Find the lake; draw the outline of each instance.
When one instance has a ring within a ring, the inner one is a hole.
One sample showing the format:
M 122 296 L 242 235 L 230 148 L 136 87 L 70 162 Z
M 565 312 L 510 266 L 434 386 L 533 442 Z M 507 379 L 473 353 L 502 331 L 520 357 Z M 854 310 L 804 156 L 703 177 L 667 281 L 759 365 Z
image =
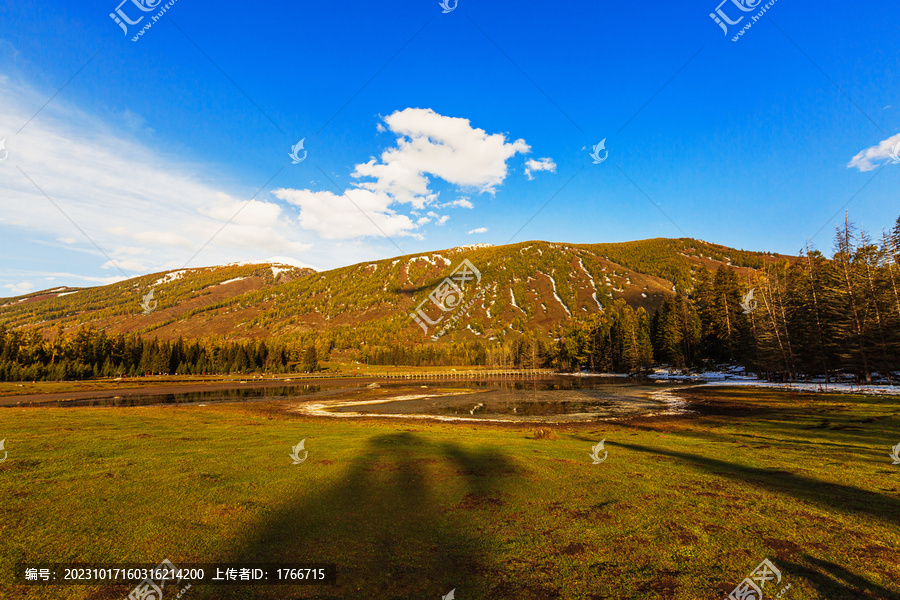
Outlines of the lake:
M 428 380 L 381 383 L 371 387 L 357 380 L 325 380 L 314 384 L 258 385 L 250 381 L 209 390 L 142 394 L 133 390 L 123 390 L 115 395 L 99 392 L 96 397 L 83 397 L 48 401 L 43 399 L 17 404 L 18 406 L 93 407 L 130 407 L 154 405 L 192 406 L 240 402 L 284 402 L 288 411 L 309 415 L 341 418 L 366 417 L 423 418 L 451 421 L 538 422 L 561 422 L 606 419 L 680 411 L 682 403 L 667 392 L 684 384 L 658 383 L 624 377 L 591 377 L 551 376 L 532 379 Z

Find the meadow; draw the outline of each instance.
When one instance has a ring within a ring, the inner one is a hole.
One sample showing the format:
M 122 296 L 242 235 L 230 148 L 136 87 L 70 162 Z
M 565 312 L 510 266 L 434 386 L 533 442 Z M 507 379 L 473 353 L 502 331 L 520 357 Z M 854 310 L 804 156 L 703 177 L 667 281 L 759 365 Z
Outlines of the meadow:
M 309 418 L 290 412 L 291 401 L 122 408 L 0 408 L 0 438 L 6 438 L 7 460 L 0 464 L 0 568 L 3 572 L 2 599 L 123 599 L 134 585 L 45 587 L 9 584 L 11 566 L 26 561 L 130 563 L 251 562 L 325 562 L 337 565 L 335 586 L 194 586 L 182 596 L 188 598 L 440 598 L 455 589 L 455 599 L 723 599 L 766 558 L 783 574 L 778 588 L 766 588 L 766 599 L 780 589 L 789 600 L 900 598 L 900 465 L 893 465 L 888 453 L 900 440 L 899 398 L 797 393 L 766 389 L 703 387 L 680 392 L 693 412 L 682 415 L 554 426 L 551 437 L 536 435 L 535 427 L 397 420 Z M 588 452 L 603 438 L 608 459 L 593 465 Z M 308 459 L 292 465 L 290 449 L 304 438 Z

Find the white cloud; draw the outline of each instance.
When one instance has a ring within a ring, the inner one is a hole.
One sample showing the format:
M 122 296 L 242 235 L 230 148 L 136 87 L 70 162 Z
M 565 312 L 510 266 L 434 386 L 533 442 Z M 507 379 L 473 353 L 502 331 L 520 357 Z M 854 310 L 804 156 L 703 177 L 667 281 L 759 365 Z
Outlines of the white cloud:
M 415 211 L 429 206 L 474 208 L 473 204 L 465 197 L 443 204 L 437 204 L 438 193 L 432 191 L 430 176 L 437 177 L 452 185 L 479 193 L 493 193 L 508 175 L 507 160 L 516 154 L 530 152 L 530 147 L 521 139 L 509 143 L 503 134 L 487 134 L 484 130 L 471 127 L 468 119 L 442 116 L 429 109 L 408 108 L 385 117 L 382 122 L 397 136 L 396 146 L 384 151 L 379 159 L 371 158 L 368 162 L 356 165 L 351 175 L 359 181 L 342 196 L 326 191 L 279 189 L 274 192 L 275 196 L 300 208 L 299 225 L 327 239 L 350 239 L 368 236 L 382 237 L 409 236 L 421 239 L 418 228 L 436 219 L 439 226 L 445 223 L 450 217 L 429 213 L 431 219 L 419 216 Z M 410 216 L 400 213 L 397 205 L 410 204 Z
M 429 187 L 429 174 L 463 188 L 469 188 L 481 193 L 493 193 L 498 185 L 502 184 L 508 172 L 506 161 L 516 153 L 529 153 L 530 147 L 521 139 L 508 143 L 504 134 L 488 135 L 484 130 L 471 127 L 469 119 L 442 116 L 429 109 L 408 108 L 385 117 L 384 121 L 390 130 L 398 136 L 397 146 L 382 153 L 380 162 L 373 158 L 366 163 L 357 165 L 351 176 L 360 179 L 374 179 L 374 181 L 360 181 L 359 187 L 391 196 L 396 202 L 410 204 L 416 208 L 422 208 L 437 197 Z
M 856 168 L 862 172 L 870 171 L 879 166 L 876 162 L 882 160 L 892 160 L 900 151 L 900 133 L 899 133 L 857 154 L 848 164 L 848 168 Z M 894 154 L 893 149 L 897 147 L 898 152 Z
M 337 195 L 328 191 L 315 192 L 310 190 L 277 189 L 273 193 L 275 197 L 288 202 L 300 208 L 299 223 L 302 228 L 315 231 L 325 239 L 349 239 L 365 236 L 388 237 L 413 235 L 416 225 L 408 216 L 397 214 L 388 207 L 394 202 L 389 196 L 360 189 L 348 189 L 345 195 Z
M 34 285 L 29 282 L 24 282 L 17 284 L 7 284 L 2 287 L 4 287 L 11 290 L 15 296 L 25 294 L 34 289 Z
M 438 208 L 457 208 L 455 207 L 473 209 L 474 207 L 473 203 L 469 199 L 464 197 L 450 202 L 434 205 Z
M 446 223 L 450 219 L 449 215 L 440 215 L 430 210 L 427 214 L 432 218 L 436 219 L 436 225 L 442 225 Z
M 0 167 L 0 227 L 14 235 L 13 243 L 47 243 L 49 258 L 77 272 L 43 273 L 19 271 L 12 275 L 8 265 L 0 265 L 0 276 L 11 283 L 48 275 L 71 285 L 73 280 L 102 284 L 124 280 L 117 267 L 131 274 L 181 268 L 202 247 L 202 252 L 188 264 L 193 267 L 245 260 L 263 261 L 267 255 L 293 257 L 328 268 L 394 252 L 387 244 L 373 244 L 370 239 L 413 237 L 422 240 L 421 227 L 446 224 L 450 218 L 441 208 L 475 208 L 467 196 L 440 204 L 434 178 L 459 189 L 442 193 L 457 194 L 493 193 L 507 179 L 509 158 L 531 151 L 523 139 L 513 141 L 501 133 L 490 134 L 471 125 L 468 119 L 446 117 L 427 109 L 408 108 L 381 119 L 378 126 L 397 140 L 379 156 L 351 169 L 357 185 L 347 190 L 349 198 L 326 191 L 280 189 L 271 198 L 261 194 L 247 203 L 258 183 L 247 185 L 246 190 L 225 184 L 217 165 L 192 163 L 166 149 L 163 142 L 148 144 L 144 139 L 154 139 L 142 117 L 123 107 L 110 119 L 87 112 L 57 97 L 19 134 L 9 134 L 6 144 L 10 156 Z M 17 78 L 0 74 L 0 121 L 16 131 L 49 96 L 47 90 L 36 90 Z M 407 214 L 417 208 L 428 216 Z
M 486 233 L 489 229 L 485 227 L 481 227 L 468 231 L 467 233 L 471 235 L 472 234 L 477 234 Z
M 533 159 L 528 159 L 525 164 L 526 166 L 524 173 L 529 181 L 533 180 L 532 172 L 543 171 L 548 171 L 556 174 L 556 168 L 557 166 L 551 158 L 542 158 L 537 160 Z
M 312 246 L 302 238 L 293 220 L 278 204 L 256 199 L 238 212 L 247 200 L 236 199 L 212 182 L 216 174 L 204 173 L 209 167 L 187 164 L 184 159 L 135 142 L 105 125 L 102 121 L 56 98 L 20 134 L 8 136 L 9 159 L 2 164 L 0 224 L 16 230 L 43 234 L 86 254 L 85 271 L 98 268 L 142 272 L 182 266 L 210 239 L 214 238 L 190 266 L 217 264 L 271 254 L 303 256 Z M 0 122 L 24 124 L 46 96 L 21 82 L 11 82 L 0 89 Z M 62 209 L 109 257 L 103 256 L 61 211 Z M 36 185 L 59 206 L 54 206 Z

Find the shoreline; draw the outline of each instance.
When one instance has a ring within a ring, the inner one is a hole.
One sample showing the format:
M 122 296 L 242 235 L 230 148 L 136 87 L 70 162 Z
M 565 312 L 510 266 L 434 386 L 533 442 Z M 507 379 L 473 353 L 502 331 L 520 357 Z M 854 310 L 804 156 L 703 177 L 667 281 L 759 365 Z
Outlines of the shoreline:
M 896 385 L 878 384 L 859 385 L 844 383 L 802 382 L 769 382 L 761 380 L 724 380 L 700 383 L 693 387 L 710 387 L 714 386 L 733 387 L 755 387 L 786 390 L 807 393 L 834 393 L 891 396 L 900 396 L 900 386 Z
M 259 389 L 315 385 L 338 388 L 344 387 L 351 389 L 375 382 L 386 385 L 401 384 L 406 378 L 375 376 L 365 377 L 345 377 L 341 376 L 325 377 L 296 377 L 257 379 L 249 378 L 230 381 L 196 381 L 162 382 L 139 386 L 20 394 L 0 396 L 0 408 L 19 406 L 23 404 L 53 406 L 58 402 L 78 400 L 101 400 L 137 396 L 180 394 L 226 391 L 241 389 Z M 802 382 L 773 382 L 741 376 L 729 378 L 719 373 L 710 373 L 704 375 L 667 375 L 663 377 L 647 377 L 648 383 L 663 386 L 667 384 L 678 385 L 681 389 L 716 386 L 727 387 L 754 387 L 807 393 L 848 394 L 887 396 L 900 396 L 900 385 L 875 384 L 859 385 L 848 383 Z M 622 378 L 635 379 L 626 374 L 604 373 L 558 373 L 537 375 L 532 379 L 549 379 L 555 377 L 598 378 Z M 652 398 L 670 406 L 665 414 L 677 414 L 682 412 L 682 402 L 668 395 L 671 390 L 661 388 L 659 400 L 654 393 Z M 460 378 L 456 381 L 490 380 L 499 378 L 472 373 Z M 424 374 L 417 374 L 414 380 L 425 382 L 431 380 Z M 439 376 L 430 381 L 445 383 L 449 381 Z M 120 383 L 129 386 L 139 382 L 129 381 Z

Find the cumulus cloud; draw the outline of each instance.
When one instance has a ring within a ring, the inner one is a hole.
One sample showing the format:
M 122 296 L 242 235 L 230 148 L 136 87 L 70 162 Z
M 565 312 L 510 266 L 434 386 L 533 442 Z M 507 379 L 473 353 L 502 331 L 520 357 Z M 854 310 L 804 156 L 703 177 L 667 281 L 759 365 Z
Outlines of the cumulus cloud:
M 556 174 L 556 168 L 557 166 L 551 158 L 542 158 L 537 160 L 533 159 L 528 159 L 525 164 L 526 166 L 524 173 L 529 181 L 533 180 L 532 172 L 543 171 L 548 171 Z
M 879 166 L 878 162 L 884 160 L 897 160 L 898 155 L 900 155 L 900 132 L 874 146 L 866 149 L 857 154 L 848 164 L 848 168 L 856 168 L 862 172 L 870 171 Z
M 430 210 L 427 214 L 432 218 L 436 219 L 436 225 L 442 225 L 446 223 L 450 219 L 449 215 L 440 215 Z
M 118 130 L 109 126 L 103 119 L 57 98 L 19 134 L 9 134 L 6 144 L 10 157 L 2 164 L 0 226 L 22 240 L 54 241 L 46 246 L 66 253 L 67 260 L 78 252 L 78 273 L 27 273 L 28 277 L 49 276 L 100 283 L 119 281 L 127 275 L 191 266 L 210 265 L 280 256 L 345 265 L 373 253 L 363 238 L 410 237 L 421 239 L 425 225 L 444 225 L 450 218 L 442 209 L 475 207 L 466 195 L 442 204 L 438 199 L 441 192 L 452 194 L 493 193 L 508 178 L 508 162 L 516 155 L 531 152 L 525 141 L 473 127 L 468 119 L 442 116 L 429 109 L 407 108 L 381 119 L 377 126 L 397 140 L 377 157 L 352 167 L 353 184 L 344 195 L 309 189 L 276 189 L 271 196 L 260 195 L 249 201 L 243 189 L 228 189 L 216 180 L 218 173 L 205 164 L 194 164 L 161 148 L 136 139 L 149 131 L 140 115 L 119 112 Z M 46 99 L 47 93 L 0 73 L 0 122 L 23 125 Z M 0 264 L 2 284 L 23 285 L 21 271 L 14 276 Z M 436 179 L 447 185 L 435 190 Z M 257 181 L 246 187 L 255 191 Z
M 388 195 L 361 189 L 348 189 L 345 195 L 337 195 L 328 191 L 315 192 L 310 190 L 277 189 L 273 193 L 276 197 L 300 208 L 298 223 L 302 228 L 315 231 L 325 239 L 347 239 L 365 236 L 389 237 L 415 235 L 416 224 L 410 217 L 396 213 L 388 207 L 394 202 Z
M 373 181 L 360 181 L 359 187 L 378 193 L 389 194 L 397 203 L 408 203 L 419 210 L 437 197 L 429 187 L 429 174 L 440 178 L 451 184 L 483 193 L 493 193 L 508 175 L 507 160 L 516 154 L 530 152 L 530 148 L 522 138 L 510 143 L 504 134 L 487 134 L 483 129 L 473 128 L 468 119 L 444 116 L 429 109 L 408 108 L 383 118 L 390 131 L 398 136 L 397 146 L 384 151 L 379 160 L 372 158 L 366 163 L 357 165 L 352 177 Z
M 481 227 L 468 231 L 467 233 L 471 235 L 472 234 L 479 234 L 486 233 L 489 229 L 485 227 Z
M 305 229 L 311 230 L 328 239 L 347 239 L 368 236 L 411 236 L 421 239 L 418 229 L 434 219 L 437 225 L 445 224 L 450 216 L 429 212 L 425 218 L 414 212 L 430 206 L 436 208 L 474 208 L 473 204 L 465 197 L 442 204 L 438 202 L 438 193 L 431 188 L 431 178 L 438 178 L 463 190 L 470 190 L 476 193 L 493 193 L 506 179 L 508 172 L 507 161 L 516 154 L 530 152 L 530 147 L 521 139 L 510 142 L 503 133 L 488 134 L 482 129 L 472 127 L 468 119 L 443 116 L 430 109 L 408 108 L 385 117 L 377 126 L 380 131 L 389 131 L 397 136 L 396 145 L 384 151 L 379 157 L 357 165 L 351 175 L 357 182 L 342 196 L 326 191 L 279 189 L 274 192 L 275 196 L 300 208 L 299 225 Z M 410 216 L 401 213 L 402 205 L 410 205 Z
M 450 202 L 438 204 L 435 205 L 436 208 L 461 208 L 474 209 L 474 204 L 467 198 L 460 198 Z

